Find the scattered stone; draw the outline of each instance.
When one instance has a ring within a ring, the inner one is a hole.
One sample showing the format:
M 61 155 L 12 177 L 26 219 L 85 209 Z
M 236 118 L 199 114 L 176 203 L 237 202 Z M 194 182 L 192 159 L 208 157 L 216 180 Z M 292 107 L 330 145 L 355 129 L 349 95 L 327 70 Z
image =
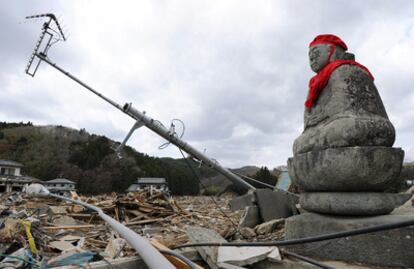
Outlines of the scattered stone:
M 253 264 L 258 262 L 267 258 L 269 254 L 273 252 L 276 247 L 219 247 L 218 250 L 217 263 L 226 263 L 238 266 L 244 266 Z
M 188 237 L 192 243 L 210 242 L 228 242 L 224 239 L 218 233 L 213 230 L 199 227 L 190 227 L 187 231 Z M 211 269 L 218 269 L 219 267 L 217 263 L 218 247 L 195 247 L 204 261 L 208 264 Z
M 257 225 L 255 228 L 255 232 L 260 235 L 268 234 L 279 228 L 281 228 L 284 226 L 285 220 L 286 219 L 276 219 Z
M 256 236 L 255 230 L 251 228 L 247 227 L 244 227 L 239 230 L 239 231 L 242 236 L 247 239 L 249 239 Z

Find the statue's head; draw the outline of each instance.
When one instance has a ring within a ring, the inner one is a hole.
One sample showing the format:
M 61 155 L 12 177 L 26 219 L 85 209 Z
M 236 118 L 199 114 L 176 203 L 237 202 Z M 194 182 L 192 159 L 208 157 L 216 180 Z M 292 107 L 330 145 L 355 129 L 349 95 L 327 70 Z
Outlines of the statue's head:
M 334 61 L 332 60 L 343 59 L 345 56 L 345 52 L 347 48 L 346 44 L 338 37 L 334 35 L 328 34 L 319 35 L 310 43 L 309 48 L 309 53 L 310 67 L 314 72 L 318 72 L 330 62 Z

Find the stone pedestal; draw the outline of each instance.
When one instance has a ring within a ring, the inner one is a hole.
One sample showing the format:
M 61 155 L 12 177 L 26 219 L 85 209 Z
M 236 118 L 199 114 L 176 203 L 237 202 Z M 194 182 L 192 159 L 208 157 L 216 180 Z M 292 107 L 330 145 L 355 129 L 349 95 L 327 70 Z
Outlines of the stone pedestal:
M 371 192 L 382 192 L 398 180 L 404 156 L 404 151 L 399 148 L 383 147 L 344 147 L 342 148 L 334 148 L 298 154 L 288 160 L 288 164 L 289 174 L 297 185 L 308 192 L 362 192 L 366 191 Z
M 332 260 L 338 260 L 358 262 L 366 264 L 405 268 L 414 268 L 414 227 L 406 227 L 404 228 L 391 230 L 325 241 L 287 247 L 291 250 L 303 255 L 313 257 Z M 400 213 L 371 217 L 353 217 L 321 215 L 313 213 L 306 213 L 300 215 L 294 216 L 287 219 L 285 229 L 286 239 L 293 239 L 343 231 L 382 224 L 393 223 L 399 221 L 405 221 L 414 218 L 414 213 L 404 214 Z
M 354 147 L 332 148 L 298 154 L 288 160 L 289 173 L 295 183 L 306 192 L 301 195 L 300 202 L 301 207 L 312 212 L 339 215 L 378 215 L 390 213 L 395 207 L 394 194 L 382 193 L 399 180 L 399 176 L 404 155 L 404 151 L 399 148 L 373 146 L 371 147 Z

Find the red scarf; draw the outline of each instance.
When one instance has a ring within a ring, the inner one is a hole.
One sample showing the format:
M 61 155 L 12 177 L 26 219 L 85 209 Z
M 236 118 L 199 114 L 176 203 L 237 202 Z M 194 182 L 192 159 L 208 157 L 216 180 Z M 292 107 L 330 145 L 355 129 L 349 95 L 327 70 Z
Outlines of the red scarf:
M 320 93 L 326 86 L 333 71 L 340 66 L 345 64 L 352 65 L 356 65 L 365 70 L 374 81 L 374 78 L 368 69 L 364 66 L 355 61 L 351 60 L 335 60 L 327 65 L 318 72 L 315 76 L 310 79 L 309 84 L 309 91 L 307 99 L 305 103 L 305 107 L 312 107 L 315 103 Z

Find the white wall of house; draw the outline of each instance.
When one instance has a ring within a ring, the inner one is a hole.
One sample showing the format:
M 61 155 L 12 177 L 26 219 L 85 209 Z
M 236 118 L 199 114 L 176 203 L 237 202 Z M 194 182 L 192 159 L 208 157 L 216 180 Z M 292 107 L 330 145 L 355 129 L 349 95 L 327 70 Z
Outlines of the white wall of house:
M 12 167 L 0 166 L 0 175 L 8 175 L 17 176 L 21 176 L 21 168 L 17 167 Z

